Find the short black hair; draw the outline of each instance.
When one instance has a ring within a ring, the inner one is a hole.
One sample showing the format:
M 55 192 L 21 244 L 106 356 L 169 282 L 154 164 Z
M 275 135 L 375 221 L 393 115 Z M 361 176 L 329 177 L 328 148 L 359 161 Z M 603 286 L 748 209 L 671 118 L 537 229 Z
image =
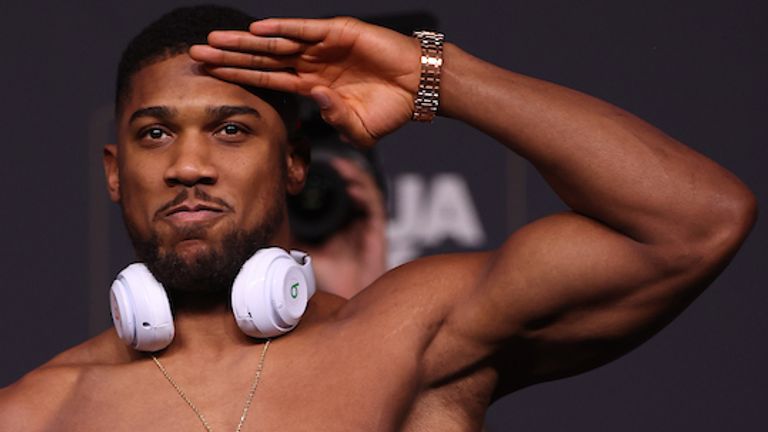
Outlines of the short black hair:
M 201 5 L 177 8 L 165 14 L 150 24 L 131 40 L 123 52 L 118 67 L 115 100 L 116 119 L 120 114 L 129 95 L 132 77 L 143 68 L 155 63 L 180 54 L 186 53 L 191 46 L 198 44 L 206 44 L 208 34 L 215 30 L 247 30 L 249 26 L 257 18 L 237 9 L 215 5 Z M 290 138 L 298 126 L 298 107 L 296 95 L 269 90 L 246 87 L 246 89 L 258 96 L 275 108 L 284 122 Z

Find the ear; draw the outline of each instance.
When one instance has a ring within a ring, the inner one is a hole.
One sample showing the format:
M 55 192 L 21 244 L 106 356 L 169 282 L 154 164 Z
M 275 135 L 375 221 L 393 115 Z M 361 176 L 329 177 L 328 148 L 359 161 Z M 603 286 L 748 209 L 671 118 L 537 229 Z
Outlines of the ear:
M 309 147 L 308 143 L 294 142 L 289 144 L 288 151 L 286 155 L 287 181 L 286 189 L 289 194 L 296 195 L 303 189 L 308 169 L 309 159 Z
M 103 163 L 105 174 L 107 187 L 110 198 L 113 202 L 120 202 L 120 190 L 118 157 L 118 146 L 115 144 L 108 144 L 104 146 L 103 155 Z

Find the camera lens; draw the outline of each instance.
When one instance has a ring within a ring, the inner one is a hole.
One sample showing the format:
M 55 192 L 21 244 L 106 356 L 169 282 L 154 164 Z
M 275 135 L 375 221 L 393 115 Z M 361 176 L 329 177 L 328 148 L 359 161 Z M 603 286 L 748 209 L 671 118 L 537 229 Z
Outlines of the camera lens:
M 360 214 L 346 190 L 347 186 L 346 182 L 328 162 L 324 161 L 311 162 L 304 189 L 297 195 L 288 197 L 287 203 L 292 231 L 297 240 L 305 243 L 316 244 L 321 243 L 334 233 L 341 229 Z

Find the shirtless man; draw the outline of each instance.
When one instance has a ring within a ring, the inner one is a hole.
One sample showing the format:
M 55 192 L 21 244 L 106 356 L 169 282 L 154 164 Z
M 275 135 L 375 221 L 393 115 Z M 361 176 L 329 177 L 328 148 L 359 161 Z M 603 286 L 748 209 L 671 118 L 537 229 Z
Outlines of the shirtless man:
M 323 20 L 270 19 L 253 23 L 248 31 L 212 32 L 206 46 L 188 47 L 163 38 L 170 48 L 140 62 L 118 102 L 118 144 L 105 147 L 105 162 L 109 195 L 120 204 L 140 258 L 145 259 L 169 292 L 175 313 L 176 337 L 168 348 L 155 354 L 165 368 L 165 377 L 150 357 L 125 346 L 111 330 L 65 352 L 0 392 L 0 431 L 184 431 L 209 429 L 267 431 L 478 431 L 488 405 L 498 397 L 536 383 L 575 374 L 604 364 L 643 342 L 680 313 L 723 269 L 748 233 L 756 214 L 754 198 L 742 183 L 724 169 L 624 111 L 583 94 L 495 67 L 448 43 L 444 46 L 439 115 L 460 120 L 490 135 L 534 164 L 573 211 L 544 217 L 515 232 L 497 251 L 425 258 L 392 270 L 350 301 L 317 292 L 297 329 L 270 342 L 245 336 L 232 319 L 224 275 L 243 254 L 263 245 L 289 246 L 283 197 L 300 189 L 306 165 L 293 153 L 279 111 L 244 85 L 312 96 L 322 109 L 324 118 L 349 140 L 367 146 L 411 120 L 421 73 L 419 40 L 348 18 Z M 184 13 L 174 15 L 171 33 L 204 25 Z M 162 208 L 180 196 L 185 210 L 171 213 Z M 258 365 L 263 366 L 256 392 L 250 393 Z M 233 28 L 217 20 L 213 28 Z M 161 268 L 171 260 L 176 271 Z

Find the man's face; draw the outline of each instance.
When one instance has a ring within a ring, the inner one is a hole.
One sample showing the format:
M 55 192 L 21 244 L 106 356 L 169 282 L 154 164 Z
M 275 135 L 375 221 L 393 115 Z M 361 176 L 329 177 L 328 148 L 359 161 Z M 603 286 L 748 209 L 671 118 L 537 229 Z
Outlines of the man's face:
M 140 259 L 148 261 L 170 259 L 170 274 L 189 272 L 206 263 L 221 261 L 221 257 L 238 253 L 230 248 L 246 249 L 246 254 L 265 244 L 287 244 L 287 226 L 284 203 L 286 190 L 294 193 L 300 188 L 304 173 L 302 165 L 292 157 L 286 146 L 285 128 L 277 112 L 261 99 L 241 87 L 208 76 L 186 55 L 178 55 L 143 68 L 132 77 L 131 86 L 118 121 L 118 145 L 105 148 L 105 166 L 111 199 L 121 204 L 126 224 Z M 235 272 L 246 258 L 237 257 Z M 151 269 L 159 276 L 152 262 L 148 262 Z M 207 273 L 218 269 L 203 269 Z

